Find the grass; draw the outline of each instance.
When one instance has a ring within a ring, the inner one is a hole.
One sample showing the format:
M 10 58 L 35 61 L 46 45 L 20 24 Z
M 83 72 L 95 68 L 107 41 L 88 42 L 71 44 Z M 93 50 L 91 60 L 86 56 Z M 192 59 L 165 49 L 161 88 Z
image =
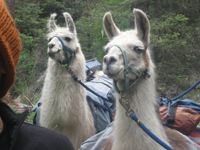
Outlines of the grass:
M 200 89 L 194 89 L 192 90 L 184 96 L 184 99 L 190 99 L 196 102 L 200 103 Z
M 28 116 L 27 117 L 24 122 L 31 124 L 33 124 L 33 120 L 35 112 L 30 112 Z M 15 109 L 13 105 L 9 105 L 9 106 L 14 112 L 18 114 L 22 112 L 19 112 Z
M 30 112 L 25 121 L 25 122 L 31 124 L 33 124 L 33 120 L 35 112 L 31 112 L 31 114 Z
M 200 103 L 200 85 L 199 85 L 193 89 L 186 94 L 182 97 L 181 96 L 180 100 L 185 99 L 189 99 L 194 101 Z M 165 90 L 168 88 L 162 85 L 163 84 L 158 84 L 157 88 L 159 96 L 161 95 L 165 95 L 166 94 L 165 91 Z M 178 94 L 173 97 L 170 98 L 176 98 L 174 97 L 178 96 L 187 90 L 188 89 L 184 89 L 184 90 L 179 88 L 174 90 L 180 91 L 182 92 Z M 167 95 L 164 97 L 170 97 Z M 169 93 L 168 94 L 172 94 L 170 93 Z
M 33 124 L 33 120 L 35 112 L 30 112 L 25 121 L 26 123 Z M 36 94 L 30 99 L 32 104 L 35 105 L 39 100 L 41 96 L 41 94 Z M 29 105 L 31 104 L 24 98 L 22 98 L 21 103 Z M 16 113 L 22 113 L 20 112 L 19 112 L 15 109 L 17 108 L 13 108 L 15 107 L 11 105 L 8 106 Z
M 36 93 L 38 94 L 33 94 L 28 96 L 29 99 L 33 105 L 34 105 L 38 102 L 41 97 L 41 93 Z M 26 100 L 25 96 L 24 98 L 22 93 L 21 103 L 29 105 L 31 104 Z

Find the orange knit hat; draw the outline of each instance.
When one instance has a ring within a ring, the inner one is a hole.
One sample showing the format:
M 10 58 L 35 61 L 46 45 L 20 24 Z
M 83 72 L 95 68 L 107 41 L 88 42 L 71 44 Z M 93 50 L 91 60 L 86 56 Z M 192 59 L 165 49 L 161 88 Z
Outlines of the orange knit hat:
M 0 0 L 0 54 L 3 60 L 4 65 L 6 73 L 1 75 L 0 94 L 0 98 L 2 98 L 8 91 L 13 83 L 14 83 L 15 79 L 16 68 L 21 50 L 21 42 L 18 31 L 15 26 L 14 22 L 4 2 L 4 0 Z

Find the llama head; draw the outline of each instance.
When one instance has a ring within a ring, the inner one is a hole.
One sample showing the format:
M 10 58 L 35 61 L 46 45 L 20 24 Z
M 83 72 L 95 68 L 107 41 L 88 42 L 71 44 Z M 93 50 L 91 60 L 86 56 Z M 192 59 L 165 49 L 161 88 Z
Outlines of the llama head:
M 135 28 L 134 30 L 124 31 L 124 32 L 119 30 L 113 21 L 111 13 L 109 12 L 104 15 L 103 22 L 104 28 L 109 40 L 109 43 L 105 46 L 105 50 L 109 52 L 104 56 L 103 63 L 103 72 L 109 77 L 115 80 L 123 80 L 125 72 L 124 61 L 122 53 L 119 47 L 123 48 L 126 52 L 127 60 L 128 65 L 133 67 L 141 72 L 145 72 L 144 71 L 149 69 L 150 58 L 149 49 L 148 51 L 149 43 L 150 25 L 147 17 L 144 12 L 138 9 L 134 9 L 133 11 L 135 18 Z M 137 77 L 135 73 L 129 71 L 128 75 L 129 79 L 133 80 Z
M 67 61 L 64 50 L 63 51 L 63 46 L 60 40 L 58 39 L 60 38 L 65 46 L 69 48 L 73 53 L 79 51 L 80 47 L 77 36 L 75 25 L 73 20 L 70 14 L 66 12 L 64 13 L 63 14 L 65 19 L 66 25 L 66 27 L 58 27 L 55 22 L 55 20 L 56 14 L 52 14 L 47 25 L 50 32 L 51 33 L 47 34 L 47 39 L 49 40 L 47 52 L 51 59 L 53 59 L 59 62 L 66 63 Z M 67 52 L 68 56 L 70 57 L 71 55 L 68 50 Z M 59 37 L 56 37 L 57 36 Z

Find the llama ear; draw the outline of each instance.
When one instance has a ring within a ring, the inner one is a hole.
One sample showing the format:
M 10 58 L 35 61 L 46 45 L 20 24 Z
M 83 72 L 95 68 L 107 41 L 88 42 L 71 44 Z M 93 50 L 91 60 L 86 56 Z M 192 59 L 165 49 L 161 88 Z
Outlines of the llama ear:
M 142 11 L 138 9 L 134 9 L 133 11 L 135 18 L 135 25 L 137 32 L 138 37 L 143 41 L 145 48 L 147 48 L 149 44 L 150 40 L 150 24 L 148 19 L 145 13 Z
M 55 17 L 58 15 L 54 13 L 55 14 L 51 14 L 50 19 L 47 25 L 48 28 L 50 32 L 55 31 L 57 27 L 55 21 Z
M 112 16 L 110 12 L 107 12 L 104 16 L 103 21 L 103 25 L 106 33 L 110 41 L 111 39 L 112 41 L 112 38 L 120 34 L 120 31 L 117 27 L 113 21 Z
M 68 27 L 70 31 L 76 35 L 76 30 L 74 22 L 70 14 L 66 12 L 63 13 L 65 20 L 67 29 Z

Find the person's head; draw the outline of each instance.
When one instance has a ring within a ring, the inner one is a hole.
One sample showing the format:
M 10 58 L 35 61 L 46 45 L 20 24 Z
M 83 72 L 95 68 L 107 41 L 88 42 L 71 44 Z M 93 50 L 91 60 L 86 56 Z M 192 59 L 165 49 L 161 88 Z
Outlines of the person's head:
M 21 50 L 21 42 L 18 31 L 15 26 L 14 22 L 4 2 L 4 0 L 0 0 L 0 75 L 0 98 L 1 98 L 6 95 L 6 94 L 12 85 L 14 83 L 15 79 L 16 68 Z

